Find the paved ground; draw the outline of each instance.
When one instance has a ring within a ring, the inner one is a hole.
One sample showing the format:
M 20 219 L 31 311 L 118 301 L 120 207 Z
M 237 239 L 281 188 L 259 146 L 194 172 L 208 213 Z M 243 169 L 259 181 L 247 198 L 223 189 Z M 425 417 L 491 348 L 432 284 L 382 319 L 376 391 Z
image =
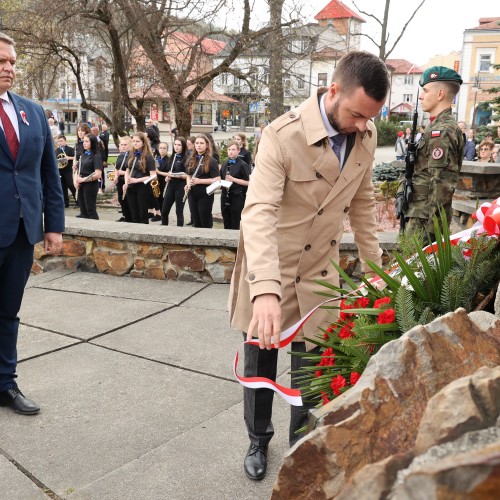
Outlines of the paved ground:
M 239 334 L 229 328 L 226 307 L 228 286 L 122 278 L 86 273 L 51 272 L 30 278 L 22 309 L 19 344 L 19 384 L 26 393 L 42 406 L 41 414 L 33 417 L 20 416 L 0 407 L 0 499 L 5 500 L 26 500 L 52 498 L 87 499 L 173 499 L 264 499 L 269 497 L 279 464 L 287 449 L 288 406 L 277 398 L 275 406 L 276 434 L 271 447 L 269 474 L 263 482 L 250 482 L 243 473 L 242 461 L 248 445 L 242 415 L 242 390 L 232 377 L 232 361 L 241 341 Z M 285 354 L 280 362 L 280 381 L 288 384 Z

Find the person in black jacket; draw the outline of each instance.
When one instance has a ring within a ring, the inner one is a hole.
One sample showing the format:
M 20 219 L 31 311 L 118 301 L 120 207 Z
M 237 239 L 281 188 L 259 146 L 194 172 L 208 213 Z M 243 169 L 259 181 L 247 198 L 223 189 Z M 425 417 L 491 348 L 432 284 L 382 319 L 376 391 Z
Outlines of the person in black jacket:
M 117 188 L 117 197 L 122 210 L 122 216 L 116 222 L 132 222 L 132 218 L 129 206 L 124 196 L 125 175 L 131 153 L 133 149 L 132 144 L 132 139 L 128 136 L 120 137 L 119 146 L 120 153 L 115 164 L 115 176 L 114 183 Z
M 230 141 L 227 146 L 227 151 L 229 159 L 223 165 L 221 171 L 221 178 L 233 184 L 228 188 L 223 187 L 221 194 L 221 211 L 223 218 L 225 229 L 231 229 L 240 230 L 241 213 L 244 207 L 246 191 L 250 177 L 250 168 L 238 155 L 240 149 L 237 141 Z
M 138 132 L 132 136 L 133 153 L 130 157 L 125 175 L 125 196 L 131 212 L 132 222 L 147 224 L 149 223 L 148 212 L 151 196 L 151 187 L 149 183 L 144 184 L 144 180 L 156 174 L 156 166 L 147 135 L 142 132 Z
M 91 219 L 99 219 L 96 208 L 97 196 L 99 187 L 98 182 L 102 175 L 102 158 L 98 150 L 98 145 L 97 138 L 91 134 L 87 134 L 83 139 L 83 149 L 84 151 L 79 160 L 77 174 L 75 180 L 75 187 L 78 191 L 78 199 L 81 211 L 81 217 Z
M 253 164 L 252 160 L 252 156 L 248 149 L 248 145 L 245 133 L 238 132 L 238 133 L 234 135 L 234 140 L 239 144 L 240 150 L 238 155 L 251 169 Z
M 160 141 L 160 132 L 158 127 L 154 123 L 152 119 L 148 119 L 147 124 L 146 133 L 148 138 L 150 142 L 151 149 L 154 155 L 158 155 L 158 148 Z
M 212 228 L 213 224 L 212 213 L 214 198 L 213 194 L 207 194 L 206 189 L 210 184 L 220 179 L 218 162 L 212 155 L 211 146 L 208 138 L 205 134 L 201 134 L 196 137 L 195 144 L 195 152 L 190 158 L 187 167 L 187 183 L 185 190 L 188 195 L 189 203 L 194 227 Z
M 177 226 L 182 227 L 184 224 L 184 203 L 183 201 L 186 183 L 186 156 L 187 146 L 185 138 L 178 136 L 174 142 L 174 153 L 171 157 L 168 163 L 167 174 L 167 185 L 161 213 L 162 221 L 162 225 L 168 225 L 169 213 L 175 202 L 177 221 Z
M 155 157 L 156 163 L 156 171 L 159 184 L 159 190 L 160 194 L 157 199 L 158 209 L 161 211 L 163 204 L 165 188 L 168 173 L 169 169 L 170 158 L 168 155 L 168 144 L 164 142 L 160 142 L 158 146 L 158 150 L 159 154 Z
M 77 205 L 75 196 L 76 192 L 73 181 L 73 171 L 74 149 L 67 145 L 67 141 L 65 135 L 58 135 L 58 146 L 56 150 L 56 156 L 58 160 L 58 164 L 65 205 L 67 209 L 69 206 L 68 188 L 75 200 L 75 207 Z M 61 162 L 66 162 L 65 166 L 61 169 Z

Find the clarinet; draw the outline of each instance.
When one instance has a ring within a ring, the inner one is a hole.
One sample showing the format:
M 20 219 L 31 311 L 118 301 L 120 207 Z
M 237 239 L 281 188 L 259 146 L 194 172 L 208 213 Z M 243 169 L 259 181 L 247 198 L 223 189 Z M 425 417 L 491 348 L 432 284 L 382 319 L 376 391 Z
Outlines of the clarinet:
M 135 157 L 134 160 L 129 177 L 132 177 L 134 170 L 136 165 L 137 157 Z M 128 183 L 126 183 L 124 184 L 125 190 L 124 188 L 123 193 L 122 200 L 126 199 L 125 198 L 128 187 Z
M 165 182 L 165 185 L 164 190 L 162 195 L 164 199 L 165 198 L 168 185 L 170 178 L 167 178 Z M 157 159 L 158 163 L 158 166 L 160 166 L 161 158 L 162 157 L 158 157 Z M 171 170 L 173 167 L 173 163 L 170 168 Z M 175 155 L 174 157 L 174 164 L 175 162 Z
M 200 159 L 198 164 L 192 176 L 192 178 L 196 177 L 197 174 L 202 164 L 204 158 L 204 154 Z M 191 188 L 191 183 L 187 185 L 187 189 L 188 188 L 185 192 L 182 203 L 183 202 L 184 204 L 188 196 L 188 194 Z

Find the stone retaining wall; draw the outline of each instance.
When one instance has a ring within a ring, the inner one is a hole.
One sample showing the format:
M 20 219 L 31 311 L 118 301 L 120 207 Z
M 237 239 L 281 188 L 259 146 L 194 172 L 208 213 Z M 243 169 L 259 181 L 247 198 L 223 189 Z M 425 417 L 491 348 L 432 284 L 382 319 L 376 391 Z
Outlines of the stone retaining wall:
M 128 275 L 135 277 L 164 280 L 201 281 L 211 283 L 229 283 L 234 265 L 239 236 L 239 231 L 234 231 L 219 229 L 198 229 L 190 227 L 184 227 L 132 224 L 104 221 L 86 220 L 73 217 L 66 217 L 66 230 L 63 237 L 63 251 L 61 256 L 55 257 L 44 253 L 42 244 L 35 245 L 35 257 L 32 271 L 37 274 L 48 270 L 59 269 L 78 270 L 107 273 L 118 276 Z M 340 245 L 342 267 L 351 275 L 358 269 L 359 261 L 352 234 L 346 233 Z M 395 249 L 396 233 L 379 233 L 381 246 L 386 254 Z

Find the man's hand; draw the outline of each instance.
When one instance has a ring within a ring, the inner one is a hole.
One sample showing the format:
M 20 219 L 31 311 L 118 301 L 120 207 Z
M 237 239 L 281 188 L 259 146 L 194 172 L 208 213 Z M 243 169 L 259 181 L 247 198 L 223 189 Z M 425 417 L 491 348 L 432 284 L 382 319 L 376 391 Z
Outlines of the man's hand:
M 259 340 L 259 346 L 261 349 L 265 348 L 269 350 L 272 344 L 277 348 L 279 347 L 281 328 L 281 308 L 279 304 L 279 300 L 277 296 L 273 294 L 265 294 L 256 297 L 253 304 L 253 314 L 252 319 L 248 328 L 247 340 L 251 340 L 254 331 L 256 328 Z
M 59 255 L 62 249 L 62 233 L 48 232 L 44 234 L 44 251 L 49 254 L 55 255 Z

